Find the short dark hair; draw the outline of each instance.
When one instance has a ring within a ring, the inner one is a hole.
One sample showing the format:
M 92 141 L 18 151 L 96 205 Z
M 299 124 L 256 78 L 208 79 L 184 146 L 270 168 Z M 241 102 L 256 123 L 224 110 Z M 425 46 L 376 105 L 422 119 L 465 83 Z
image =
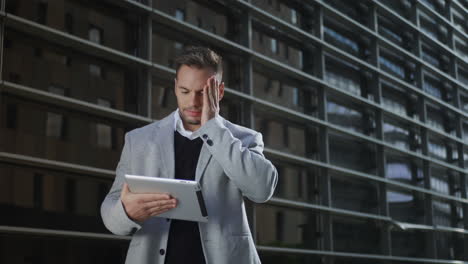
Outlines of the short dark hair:
M 216 73 L 220 75 L 221 80 L 223 71 L 222 66 L 222 57 L 218 54 L 209 48 L 205 47 L 197 46 L 190 46 L 185 49 L 182 53 L 175 58 L 176 68 L 176 78 L 181 65 L 187 65 L 187 66 L 200 68 L 209 67 L 213 69 Z

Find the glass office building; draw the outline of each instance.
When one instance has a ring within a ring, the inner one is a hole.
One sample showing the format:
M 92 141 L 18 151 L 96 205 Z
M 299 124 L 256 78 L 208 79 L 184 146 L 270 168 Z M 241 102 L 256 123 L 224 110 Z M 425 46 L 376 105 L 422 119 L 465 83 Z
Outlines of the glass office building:
M 186 45 L 206 45 L 221 53 L 225 60 L 226 95 L 222 103 L 222 115 L 232 121 L 262 132 L 266 146 L 265 154 L 277 167 L 280 177 L 274 197 L 266 204 L 247 203 L 251 229 L 263 263 L 334 263 L 468 263 L 468 170 L 468 0 L 463 0 L 185 0 L 1 0 L 0 149 L 0 263 L 123 263 L 130 238 L 111 235 L 104 227 L 99 214 L 100 204 L 112 184 L 125 133 L 164 117 L 176 108 L 173 92 L 174 58 Z

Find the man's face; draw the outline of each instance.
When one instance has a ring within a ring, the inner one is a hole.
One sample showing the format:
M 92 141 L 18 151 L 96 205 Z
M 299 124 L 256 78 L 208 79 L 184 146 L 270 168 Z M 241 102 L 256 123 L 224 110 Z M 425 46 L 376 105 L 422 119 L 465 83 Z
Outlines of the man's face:
M 201 125 L 201 121 L 203 102 L 203 89 L 207 82 L 208 79 L 215 74 L 214 70 L 208 67 L 204 68 L 190 67 L 186 65 L 182 65 L 175 80 L 175 93 L 177 100 L 180 115 L 184 125 L 185 129 L 193 131 L 197 130 Z M 220 100 L 222 97 L 222 91 L 220 91 Z M 223 87 L 219 88 L 223 90 Z

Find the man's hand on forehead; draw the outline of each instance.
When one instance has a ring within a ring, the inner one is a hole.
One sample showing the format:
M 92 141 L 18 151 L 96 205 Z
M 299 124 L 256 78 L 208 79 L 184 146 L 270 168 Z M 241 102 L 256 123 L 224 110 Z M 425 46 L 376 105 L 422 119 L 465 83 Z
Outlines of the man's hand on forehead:
M 216 74 L 208 78 L 206 83 L 203 89 L 203 103 L 201 123 L 202 126 L 211 119 L 218 115 L 220 107 L 219 108 L 220 95 L 221 93 L 220 88 L 221 84 L 218 78 L 221 75 Z

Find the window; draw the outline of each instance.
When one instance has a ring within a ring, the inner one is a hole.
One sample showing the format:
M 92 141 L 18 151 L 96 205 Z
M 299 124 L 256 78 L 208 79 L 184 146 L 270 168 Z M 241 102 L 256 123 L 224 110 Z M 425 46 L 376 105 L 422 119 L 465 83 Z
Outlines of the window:
M 410 130 L 406 127 L 393 121 L 394 120 L 385 120 L 383 126 L 384 137 L 385 141 L 397 147 L 410 150 Z
M 52 112 L 48 112 L 47 114 L 46 125 L 46 135 L 49 137 L 58 138 L 62 138 L 62 140 L 65 136 L 65 125 L 66 121 L 63 115 L 58 113 Z M 49 92 L 59 95 L 65 95 L 65 91 L 63 88 L 52 86 L 49 87 Z
M 68 12 L 65 15 L 65 31 L 69 33 L 69 34 L 73 34 L 74 32 L 74 19 L 72 14 Z
M 332 207 L 337 208 L 376 214 L 378 213 L 378 192 L 377 185 L 376 183 L 349 177 L 345 175 L 338 174 L 334 172 L 330 172 L 331 176 L 331 191 Z
M 16 129 L 17 127 L 18 114 L 17 105 L 15 104 L 10 103 L 6 105 L 6 127 L 10 129 Z
M 326 57 L 326 63 L 324 78 L 326 82 L 335 87 L 340 89 L 351 93 L 357 95 L 361 95 L 361 85 L 366 86 L 365 78 L 363 78 L 363 73 L 359 71 L 359 68 L 345 62 L 341 60 L 330 57 Z
M 334 250 L 344 252 L 367 253 L 372 254 L 376 254 L 380 253 L 381 249 L 380 245 L 381 241 L 379 229 L 374 225 L 370 225 L 368 221 L 355 218 L 347 218 L 334 216 L 332 221 Z
M 9 81 L 15 83 L 20 84 L 21 82 L 21 76 L 17 73 L 11 72 L 8 77 Z
M 284 224 L 285 226 L 284 219 L 284 214 L 282 211 L 278 211 L 277 213 L 276 211 L 276 222 L 275 220 L 276 225 L 275 229 L 276 233 L 276 237 L 277 241 L 281 241 L 284 240 Z
M 108 149 L 113 147 L 112 143 L 113 139 L 112 134 L 113 134 L 112 127 L 106 124 L 102 124 L 98 123 L 97 125 L 96 123 L 96 142 L 98 147 L 104 148 L 108 148 Z M 96 103 L 101 106 L 110 108 L 112 106 L 111 105 L 110 101 L 103 99 L 99 98 Z
M 182 51 L 184 46 L 183 43 L 175 41 L 174 44 L 174 49 L 177 51 L 175 52 L 180 52 Z
M 275 53 L 275 55 L 278 51 L 278 42 L 275 38 L 271 38 L 270 46 L 271 50 L 271 52 Z
M 298 22 L 297 12 L 296 10 L 292 8 L 291 10 L 290 8 L 291 14 L 290 13 L 291 17 L 291 23 L 293 24 L 297 24 Z
M 35 173 L 34 175 L 33 182 L 33 197 L 34 207 L 40 209 L 43 207 L 43 199 L 44 195 L 43 190 L 43 175 L 39 173 Z
M 359 140 L 359 141 L 344 135 L 329 133 L 329 143 L 330 163 L 334 165 L 362 172 L 374 174 L 376 170 L 376 148 L 374 144 L 369 143 Z
M 426 76 L 425 75 L 425 80 L 423 84 L 423 90 L 429 94 L 437 98 L 442 99 L 443 92 L 442 92 L 441 88 L 442 86 L 440 82 L 431 78 L 429 78 Z
M 76 210 L 76 198 L 77 194 L 76 193 L 76 180 L 71 178 L 67 178 L 65 182 L 65 207 L 66 211 L 71 212 L 75 212 Z
M 384 22 L 380 23 L 379 24 L 379 32 L 382 36 L 391 41 L 398 44 L 402 44 L 403 42 L 403 38 L 397 32 L 397 31 L 390 27 L 385 24 L 387 23 L 382 23 Z
M 8 49 L 12 48 L 12 43 L 11 39 L 7 38 L 5 38 L 4 41 L 5 41 L 4 44 L 5 49 Z
M 358 111 L 342 105 L 333 101 L 327 101 L 327 115 L 330 122 L 338 125 L 344 127 L 349 128 L 355 131 L 360 131 L 361 126 L 362 122 L 362 114 Z
M 383 107 L 392 112 L 414 118 L 415 119 L 419 119 L 417 99 L 417 96 L 402 88 L 386 82 L 382 82 L 382 99 L 381 103 Z
M 380 56 L 379 59 L 379 63 L 383 70 L 384 70 L 401 78 L 405 78 L 405 72 L 404 68 L 400 63 L 388 58 L 384 56 Z
M 175 18 L 181 21 L 184 21 L 185 19 L 185 11 L 181 9 L 176 9 L 175 14 Z
M 90 64 L 89 67 L 89 71 L 92 76 L 103 78 L 103 74 L 102 70 L 100 66 L 94 64 Z
M 312 249 L 317 249 L 319 241 L 320 234 L 317 226 L 318 222 L 318 215 L 309 210 L 299 210 L 279 207 L 261 204 L 255 207 L 256 218 L 258 223 L 272 223 L 267 225 L 257 225 L 257 240 L 259 245 L 269 246 L 274 245 L 280 247 L 296 247 Z M 291 263 L 287 261 L 286 263 Z
M 48 4 L 45 2 L 39 2 L 37 5 L 37 14 L 36 19 L 37 17 L 37 22 L 41 24 L 46 24 L 47 22 L 47 14 Z
M 422 170 L 422 164 L 420 161 L 412 160 L 406 157 L 387 154 L 386 161 L 385 170 L 385 174 L 386 178 L 417 186 L 423 187 L 423 182 L 424 180 Z
M 389 204 L 390 216 L 394 219 L 398 221 L 420 224 L 424 224 L 424 217 L 425 213 L 424 208 L 424 194 L 417 192 L 410 192 L 405 190 L 399 189 L 395 189 L 392 187 L 387 189 L 387 200 Z
M 329 27 L 325 26 L 324 29 L 325 39 L 326 41 L 331 43 L 336 46 L 346 48 L 347 50 L 350 49 L 354 53 L 358 53 L 359 49 L 358 43 L 350 38 L 339 32 Z
M 91 25 L 88 32 L 88 37 L 90 41 L 98 44 L 102 44 L 102 36 L 103 32 L 102 29 L 99 28 L 93 25 Z

